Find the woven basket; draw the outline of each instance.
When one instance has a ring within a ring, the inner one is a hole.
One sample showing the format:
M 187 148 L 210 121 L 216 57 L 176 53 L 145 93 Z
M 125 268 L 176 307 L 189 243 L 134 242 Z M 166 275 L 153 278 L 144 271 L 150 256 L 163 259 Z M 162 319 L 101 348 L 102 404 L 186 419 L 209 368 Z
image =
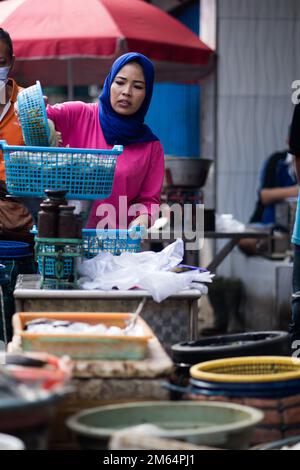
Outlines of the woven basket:
M 224 359 L 202 362 L 191 367 L 190 371 L 191 377 L 209 382 L 236 383 L 255 383 L 272 382 L 296 379 L 300 379 L 300 359 L 291 357 L 271 356 L 251 356 L 247 357 L 241 357 Z

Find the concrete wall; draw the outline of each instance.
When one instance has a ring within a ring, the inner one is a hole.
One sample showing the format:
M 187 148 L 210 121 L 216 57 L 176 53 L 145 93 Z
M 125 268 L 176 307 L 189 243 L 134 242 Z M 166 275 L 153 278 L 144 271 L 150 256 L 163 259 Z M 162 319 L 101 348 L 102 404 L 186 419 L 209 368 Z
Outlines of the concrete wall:
M 228 212 L 233 213 L 240 221 L 247 222 L 254 206 L 255 195 L 258 182 L 258 175 L 263 161 L 274 151 L 285 147 L 285 140 L 293 109 L 291 98 L 292 91 L 291 85 L 294 80 L 300 77 L 300 57 L 298 48 L 300 33 L 300 2 L 296 0 L 220 0 L 217 8 L 218 34 L 217 49 L 219 58 L 218 67 L 217 100 L 217 157 L 216 206 L 219 213 Z
M 300 56 L 298 47 L 300 35 L 300 2 L 296 0 L 201 0 L 201 18 L 204 18 L 203 7 L 212 26 L 216 28 L 216 48 L 218 56 L 218 67 L 216 73 L 202 88 L 202 143 L 203 153 L 215 159 L 215 208 L 218 213 L 233 213 L 234 217 L 244 222 L 248 221 L 254 207 L 260 169 L 264 160 L 272 153 L 285 147 L 285 141 L 293 110 L 291 85 L 294 80 L 300 79 Z M 246 286 L 245 322 L 248 329 L 262 329 L 282 326 L 287 323 L 287 317 L 282 324 L 278 316 L 278 301 L 277 270 L 285 264 L 260 258 L 248 259 L 236 250 L 225 261 L 218 270 L 219 275 L 240 277 Z M 285 305 L 288 305 L 290 293 L 290 279 L 286 286 L 286 294 Z M 210 13 L 216 3 L 216 13 L 214 19 Z M 203 40 L 209 41 L 209 34 Z

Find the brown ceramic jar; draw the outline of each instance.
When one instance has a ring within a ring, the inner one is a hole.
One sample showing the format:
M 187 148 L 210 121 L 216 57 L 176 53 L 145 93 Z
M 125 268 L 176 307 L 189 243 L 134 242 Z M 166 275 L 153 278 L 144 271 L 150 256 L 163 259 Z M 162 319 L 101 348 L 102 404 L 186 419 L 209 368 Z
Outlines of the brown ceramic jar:
M 78 238 L 78 226 L 77 217 L 74 212 L 75 206 L 61 205 L 59 206 L 58 225 L 58 238 L 70 238 L 74 239 Z
M 57 216 L 56 207 L 50 204 L 42 203 L 40 206 L 40 210 L 38 214 L 38 237 L 43 238 L 57 238 Z
M 67 201 L 65 197 L 68 191 L 64 190 L 49 190 L 49 189 L 44 191 L 47 197 L 47 199 L 43 201 L 52 205 L 56 207 L 58 212 L 60 204 L 61 205 L 68 205 Z

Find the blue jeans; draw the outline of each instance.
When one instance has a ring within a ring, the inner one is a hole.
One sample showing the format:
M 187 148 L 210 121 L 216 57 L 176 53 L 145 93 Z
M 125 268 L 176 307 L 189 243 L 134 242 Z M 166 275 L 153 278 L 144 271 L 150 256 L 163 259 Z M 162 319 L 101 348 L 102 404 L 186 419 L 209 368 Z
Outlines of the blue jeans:
M 296 298 L 293 298 L 291 303 L 292 309 L 292 319 L 289 325 L 289 329 L 291 344 L 296 340 L 300 340 L 300 297 Z M 294 247 L 293 275 L 293 294 L 299 292 L 300 296 L 300 245 L 295 244 Z

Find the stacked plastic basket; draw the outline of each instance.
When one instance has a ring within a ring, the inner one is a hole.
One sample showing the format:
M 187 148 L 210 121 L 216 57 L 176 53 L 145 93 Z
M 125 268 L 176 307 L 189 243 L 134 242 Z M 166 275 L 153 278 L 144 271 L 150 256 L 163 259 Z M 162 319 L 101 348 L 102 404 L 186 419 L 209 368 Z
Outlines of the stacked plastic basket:
M 223 401 L 253 406 L 264 412 L 264 420 L 256 426 L 251 444 L 255 445 L 274 440 L 285 438 L 299 433 L 300 427 L 300 359 L 294 357 L 272 356 L 249 356 L 207 361 L 192 366 L 190 370 L 190 387 L 186 388 L 185 398 L 202 401 Z
M 0 141 L 0 147 L 4 156 L 6 175 L 6 182 L 8 190 L 13 195 L 33 197 L 43 197 L 45 189 L 67 189 L 67 199 L 76 199 L 97 200 L 107 198 L 111 194 L 117 159 L 123 150 L 123 146 L 115 146 L 110 150 L 68 148 L 58 147 L 49 147 L 50 134 L 42 90 L 39 81 L 35 85 L 24 90 L 18 95 L 18 112 L 25 142 L 28 146 L 8 146 L 5 141 Z M 83 240 L 45 239 L 36 238 L 36 254 L 39 266 L 43 279 L 68 280 L 74 277 L 76 270 L 76 263 L 79 257 L 91 258 L 101 251 L 109 251 L 114 254 L 120 254 L 125 251 L 140 251 L 141 239 L 142 235 L 139 231 L 115 230 L 83 230 Z
M 4 155 L 7 188 L 10 193 L 15 195 L 35 197 L 44 197 L 44 189 L 67 189 L 69 198 L 76 199 L 102 199 L 108 197 L 111 193 L 117 159 L 123 150 L 123 146 L 114 146 L 112 150 L 83 149 L 56 147 L 49 147 L 50 139 L 50 133 L 42 91 L 39 81 L 36 84 L 21 91 L 18 96 L 18 113 L 26 146 L 8 146 L 5 141 L 0 141 L 0 146 Z
M 257 356 L 253 357 L 249 357 L 222 359 L 209 361 L 194 365 L 190 370 L 191 377 L 190 382 L 201 394 L 208 395 L 221 394 L 234 397 L 241 397 L 245 396 L 250 397 L 280 398 L 289 396 L 294 393 L 300 393 L 300 359 L 280 356 Z
M 110 229 L 95 230 L 97 229 L 82 229 L 82 240 L 73 239 L 52 239 L 36 238 L 35 252 L 39 271 L 45 279 L 58 279 L 76 283 L 77 271 L 77 263 L 79 258 L 90 259 L 102 252 L 109 252 L 114 255 L 119 255 L 125 252 L 139 252 L 141 249 L 141 242 L 144 231 L 139 227 L 133 227 L 127 230 L 123 229 L 114 230 Z M 37 234 L 37 230 L 33 230 L 33 234 Z

